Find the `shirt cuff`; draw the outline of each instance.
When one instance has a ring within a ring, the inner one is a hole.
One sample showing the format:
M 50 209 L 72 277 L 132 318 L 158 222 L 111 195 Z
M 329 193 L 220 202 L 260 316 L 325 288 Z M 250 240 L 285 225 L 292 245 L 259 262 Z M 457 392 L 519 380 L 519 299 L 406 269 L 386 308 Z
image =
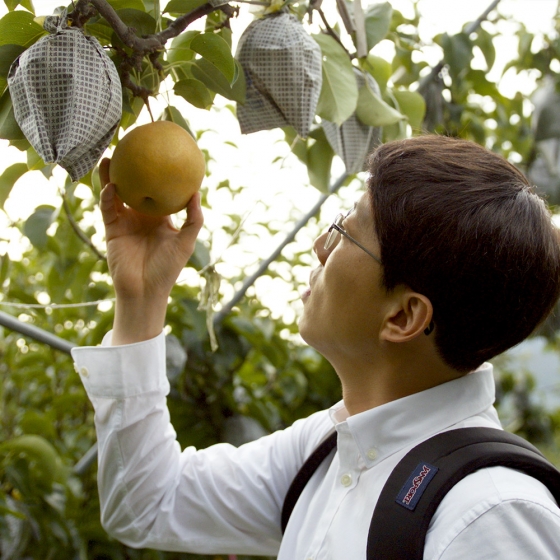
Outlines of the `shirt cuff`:
M 165 336 L 163 332 L 159 336 L 149 340 L 132 344 L 117 346 L 111 346 L 111 331 L 103 338 L 102 346 L 92 347 L 76 347 L 71 351 L 75 367 L 89 396 L 116 399 L 121 399 L 151 392 L 162 392 L 166 395 L 169 391 L 169 384 L 166 374 L 166 360 Z

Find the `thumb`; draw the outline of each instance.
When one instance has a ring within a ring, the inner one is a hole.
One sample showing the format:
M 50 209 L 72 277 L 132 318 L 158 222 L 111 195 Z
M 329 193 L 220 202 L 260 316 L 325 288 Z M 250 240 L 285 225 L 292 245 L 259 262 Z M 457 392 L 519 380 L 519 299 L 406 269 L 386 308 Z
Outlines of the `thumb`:
M 116 193 L 114 184 L 108 183 L 101 192 L 100 199 L 100 204 L 99 204 L 104 224 L 106 226 L 110 225 L 118 219 L 119 211 L 123 208 L 123 204 Z
M 109 176 L 110 164 L 110 158 L 103 158 L 99 166 L 99 172 L 101 184 L 102 188 L 110 182 Z
M 204 222 L 204 218 L 201 207 L 201 200 L 200 193 L 196 192 L 191 198 L 187 204 L 187 217 L 179 233 L 181 240 L 186 246 L 191 245 L 190 251 L 194 250 L 194 245 L 198 234 Z

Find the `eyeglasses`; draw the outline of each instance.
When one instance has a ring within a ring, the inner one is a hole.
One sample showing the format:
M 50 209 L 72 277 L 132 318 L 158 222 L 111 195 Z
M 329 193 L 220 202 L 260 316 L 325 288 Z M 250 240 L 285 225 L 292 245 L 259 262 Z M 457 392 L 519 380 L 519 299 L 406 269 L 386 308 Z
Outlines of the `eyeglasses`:
M 382 264 L 380 258 L 373 254 L 360 243 L 347 233 L 342 226 L 344 219 L 354 210 L 350 210 L 346 215 L 338 214 L 328 230 L 328 234 L 325 242 L 324 249 L 328 251 L 332 249 L 338 242 L 340 238 L 340 234 L 344 235 L 347 238 L 363 250 L 380 264 Z

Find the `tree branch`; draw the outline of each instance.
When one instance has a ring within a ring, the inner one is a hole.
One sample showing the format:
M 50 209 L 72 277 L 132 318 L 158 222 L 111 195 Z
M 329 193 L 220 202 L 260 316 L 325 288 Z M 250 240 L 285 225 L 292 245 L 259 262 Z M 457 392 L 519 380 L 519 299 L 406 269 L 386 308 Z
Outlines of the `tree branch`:
M 137 36 L 134 29 L 125 24 L 111 5 L 105 0 L 78 0 L 74 11 L 70 13 L 69 17 L 76 26 L 82 27 L 85 22 L 97 13 L 105 18 L 122 42 L 136 53 L 145 55 L 161 51 L 164 47 L 166 42 L 182 33 L 189 25 L 198 19 L 205 16 L 218 9 L 223 11 L 232 18 L 236 10 L 227 4 L 217 7 L 209 3 L 203 5 L 188 13 L 176 19 L 164 30 L 158 33 L 142 37 Z
M 112 6 L 105 0 L 78 0 L 74 11 L 69 14 L 69 18 L 75 24 L 85 21 L 93 16 L 96 12 L 106 19 L 111 27 L 124 44 L 136 52 L 144 54 L 153 52 L 162 48 L 162 44 L 155 35 L 145 38 L 141 38 L 136 35 L 134 28 L 128 27 L 120 18 Z
M 87 21 L 98 14 L 106 20 L 124 45 L 133 50 L 131 55 L 116 45 L 112 46 L 117 52 L 122 61 L 119 66 L 122 84 L 130 90 L 134 96 L 141 97 L 149 108 L 148 98 L 153 92 L 133 82 L 130 76 L 131 69 L 135 69 L 141 72 L 143 59 L 146 55 L 155 69 L 162 72 L 163 68 L 158 58 L 168 40 L 179 35 L 192 23 L 218 9 L 222 10 L 229 18 L 237 15 L 237 10 L 226 4 L 217 7 L 211 3 L 207 3 L 176 19 L 165 29 L 158 33 L 141 37 L 137 36 L 135 29 L 126 25 L 121 19 L 113 7 L 105 0 L 78 0 L 73 11 L 68 16 L 75 27 L 83 28 Z

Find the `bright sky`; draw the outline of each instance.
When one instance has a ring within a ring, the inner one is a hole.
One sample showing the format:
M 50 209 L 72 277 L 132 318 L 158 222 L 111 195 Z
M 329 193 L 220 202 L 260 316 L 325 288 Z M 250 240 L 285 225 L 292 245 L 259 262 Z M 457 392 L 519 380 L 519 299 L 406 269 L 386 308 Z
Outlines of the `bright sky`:
M 209 150 L 215 161 L 210 163 L 211 176 L 206 182 L 210 208 L 205 210 L 206 228 L 203 237 L 211 242 L 213 258 L 223 255 L 227 267 L 244 275 L 250 274 L 258 260 L 267 256 L 291 228 L 292 224 L 315 203 L 320 193 L 308 185 L 306 169 L 289 151 L 280 131 L 266 131 L 244 136 L 240 134 L 237 121 L 228 109 L 205 111 L 194 108 L 180 98 L 171 101 L 179 108 L 195 130 L 209 130 L 200 139 L 200 146 Z M 10 220 L 27 217 L 39 204 L 53 203 L 58 188 L 64 184 L 66 172 L 58 168 L 49 182 L 38 172 L 29 173 L 16 184 L 5 206 L 8 219 L 0 215 L 0 224 L 4 224 L 0 253 L 8 250 L 13 259 L 21 252 L 22 242 L 15 232 L 5 227 Z M 491 0 L 474 0 L 455 2 L 447 0 L 418 0 L 421 17 L 421 32 L 427 43 L 426 54 L 431 64 L 436 64 L 440 57 L 440 50 L 429 45 L 431 37 L 440 32 L 456 33 L 468 22 L 477 18 L 489 4 Z M 557 0 L 501 0 L 500 11 L 524 23 L 529 30 L 536 33 L 550 31 Z M 262 302 L 273 310 L 274 314 L 291 321 L 302 305 L 297 301 L 292 305 L 286 303 L 297 298 L 289 284 L 279 278 L 264 277 L 255 285 Z M 359 185 L 357 181 L 326 202 L 321 213 L 320 224 L 312 226 L 298 235 L 297 242 L 284 251 L 288 257 L 296 250 L 311 249 L 313 239 L 341 208 L 348 208 L 359 195 Z M 498 56 L 493 76 L 495 80 L 504 65 L 515 53 L 517 46 L 513 36 L 516 26 L 503 21 L 500 28 L 503 34 L 496 42 Z M 248 216 L 244 228 L 255 236 L 242 238 L 242 245 L 226 249 L 227 237 L 221 229 L 229 223 L 225 211 Z M 511 71 L 502 79 L 501 89 L 508 96 L 518 91 L 529 93 L 534 86 L 530 79 L 521 79 Z M 25 160 L 25 154 L 7 146 L 7 142 L 0 140 L 0 173 L 11 164 Z M 62 2 L 58 0 L 34 0 L 37 15 L 47 15 Z M 232 185 L 247 187 L 233 197 L 226 189 L 215 190 L 216 185 L 228 178 Z M 234 36 L 238 37 L 251 19 L 250 14 L 232 21 Z M 393 7 L 407 14 L 413 9 L 410 0 L 392 0 Z M 154 115 L 159 115 L 167 103 L 167 96 L 161 96 L 151 104 Z M 269 223 L 279 228 L 279 233 L 271 239 L 257 222 Z M 310 266 L 297 268 L 296 275 L 303 285 L 307 282 Z M 378 55 L 390 57 L 390 50 L 383 42 L 375 49 Z M 223 290 L 224 302 L 234 294 L 234 286 L 224 285 Z M 275 268 L 281 275 L 286 274 L 288 265 L 284 263 Z M 342 172 L 341 162 L 332 169 L 334 178 Z M 103 248 L 101 227 L 94 241 Z M 84 198 L 92 195 L 85 186 L 82 191 Z M 7 12 L 2 2 L 0 16 Z M 98 214 L 89 218 L 98 224 Z M 143 114 L 140 121 L 147 122 L 148 116 Z M 224 142 L 235 143 L 237 149 Z M 198 282 L 191 274 L 190 281 Z M 280 155 L 283 159 L 274 161 Z

